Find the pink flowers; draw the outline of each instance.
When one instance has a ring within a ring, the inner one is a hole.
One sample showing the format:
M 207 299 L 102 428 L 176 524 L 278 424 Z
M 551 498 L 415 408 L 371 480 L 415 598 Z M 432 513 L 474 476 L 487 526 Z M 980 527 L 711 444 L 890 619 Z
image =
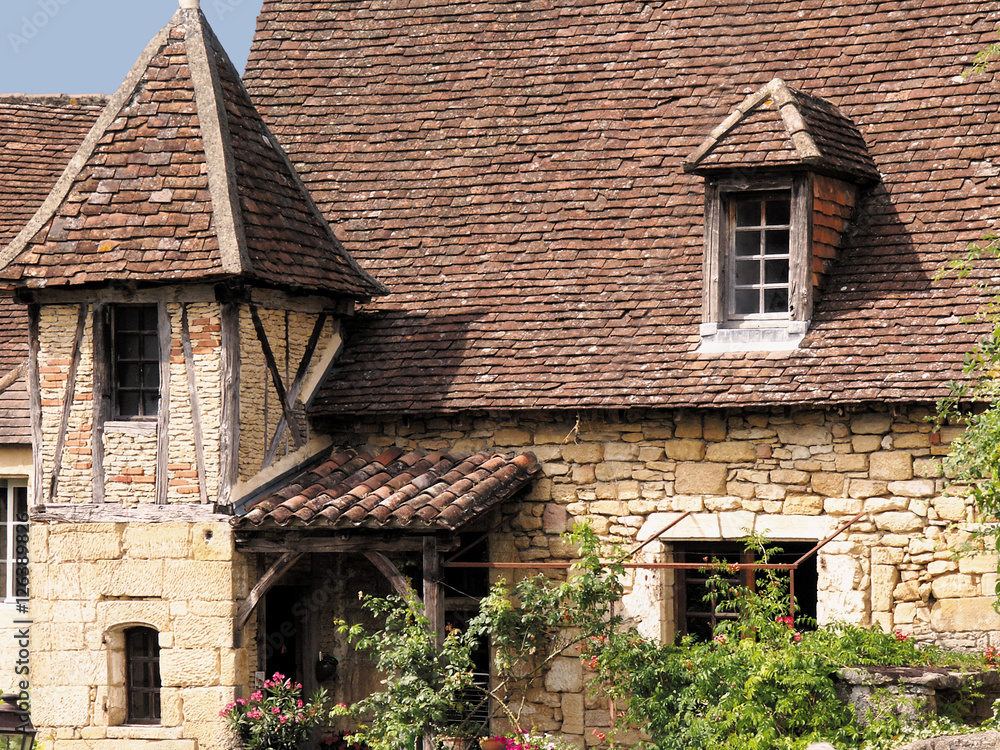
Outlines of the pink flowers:
M 297 747 L 307 740 L 313 728 L 321 722 L 326 713 L 322 711 L 325 694 L 321 690 L 312 703 L 304 701 L 301 696 L 301 684 L 295 683 L 279 673 L 275 673 L 272 678 L 264 681 L 262 689 L 254 691 L 248 699 L 241 698 L 227 705 L 220 714 L 244 746 L 252 738 L 262 741 L 266 747 Z
M 790 616 L 778 616 L 775 621 L 778 625 L 782 624 L 791 629 L 794 625 L 794 619 Z
M 911 637 L 907 634 L 897 629 L 894 633 L 896 640 L 900 642 L 905 642 Z
M 721 635 L 716 635 L 713 639 L 713 641 L 723 645 L 727 643 L 726 638 L 724 635 L 720 634 Z

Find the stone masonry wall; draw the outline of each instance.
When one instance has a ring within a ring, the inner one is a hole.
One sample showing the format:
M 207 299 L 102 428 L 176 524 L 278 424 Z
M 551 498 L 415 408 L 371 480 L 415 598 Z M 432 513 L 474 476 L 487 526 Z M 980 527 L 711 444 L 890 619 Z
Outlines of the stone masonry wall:
M 558 536 L 577 519 L 587 519 L 604 539 L 629 546 L 648 539 L 685 510 L 694 514 L 645 549 L 639 560 L 667 560 L 672 541 L 738 539 L 751 527 L 777 540 L 818 542 L 860 511 L 867 514 L 818 553 L 818 617 L 823 622 L 841 620 L 899 630 L 951 647 L 973 649 L 1000 644 L 1000 618 L 992 609 L 997 560 L 993 554 L 956 559 L 955 552 L 969 537 L 970 511 L 961 497 L 946 494 L 941 461 L 958 428 L 934 432 L 925 408 L 895 410 L 650 411 L 616 415 L 555 416 L 544 413 L 419 421 L 354 422 L 330 427 L 338 444 L 535 452 L 545 472 L 523 503 L 505 509 L 506 521 L 493 549 L 507 548 L 520 561 L 567 559 L 574 554 Z M 576 658 L 559 659 L 540 690 L 530 695 L 531 720 L 538 728 L 560 730 L 593 743 L 592 730 L 608 725 L 607 704 L 584 694 L 585 674 Z M 626 586 L 625 611 L 647 634 L 673 637 L 672 574 L 648 569 L 634 573 Z
M 233 647 L 233 623 L 237 600 L 246 597 L 250 584 L 246 559 L 235 550 L 227 518 L 213 523 L 33 524 L 31 530 L 31 618 L 36 622 L 31 631 L 32 719 L 40 728 L 39 738 L 51 750 L 117 750 L 138 745 L 140 740 L 161 740 L 168 750 L 220 750 L 229 746 L 218 712 L 248 680 L 247 650 Z M 162 721 L 158 726 L 124 726 L 124 687 L 123 628 L 136 625 L 150 626 L 159 631 Z

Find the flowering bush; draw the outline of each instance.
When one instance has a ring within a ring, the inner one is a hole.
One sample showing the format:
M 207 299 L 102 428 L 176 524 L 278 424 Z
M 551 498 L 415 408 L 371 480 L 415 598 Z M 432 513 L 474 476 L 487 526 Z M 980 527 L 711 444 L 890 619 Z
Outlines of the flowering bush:
M 322 710 L 326 692 L 321 690 L 308 702 L 303 701 L 301 696 L 302 686 L 276 672 L 272 678 L 264 682 L 262 689 L 255 691 L 248 700 L 241 698 L 225 707 L 220 713 L 236 736 L 242 748 L 246 750 L 297 750 L 305 742 L 324 717 Z
M 535 731 L 519 731 L 508 735 L 491 738 L 502 743 L 504 750 L 578 750 L 578 746 L 563 737 Z

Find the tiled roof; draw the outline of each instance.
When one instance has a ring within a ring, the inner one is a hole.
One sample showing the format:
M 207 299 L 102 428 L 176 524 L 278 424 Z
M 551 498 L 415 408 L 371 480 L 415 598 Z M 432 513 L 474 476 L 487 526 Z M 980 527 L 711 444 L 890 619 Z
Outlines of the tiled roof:
M 941 395 L 975 336 L 964 319 L 982 300 L 970 281 L 933 278 L 944 263 L 995 226 L 1000 215 L 1000 88 L 992 74 L 958 77 L 994 36 L 1000 17 L 1000 1 L 914 0 L 824 2 L 720 0 L 612 3 L 589 0 L 526 3 L 480 0 L 457 4 L 443 0 L 265 0 L 245 78 L 248 89 L 352 254 L 392 290 L 356 322 L 341 366 L 315 407 L 323 414 L 455 411 L 466 409 L 587 408 L 927 400 Z M 863 199 L 817 304 L 809 334 L 795 353 L 697 355 L 701 314 L 704 179 L 683 171 L 682 162 L 744 100 L 777 76 L 791 88 L 830 103 L 859 130 L 882 179 Z
M 430 453 L 392 448 L 377 456 L 348 450 L 332 455 L 317 466 L 293 478 L 252 505 L 246 514 L 235 519 L 234 524 L 241 528 L 303 527 L 337 529 L 364 528 L 368 529 L 455 530 L 523 488 L 539 470 L 535 457 L 529 453 L 512 458 L 484 453 L 435 452 Z
M 852 122 L 832 105 L 819 98 L 788 88 L 781 79 L 775 79 L 746 99 L 723 123 L 722 122 L 683 164 L 685 171 L 708 172 L 721 169 L 784 168 L 808 168 L 863 182 L 876 182 L 879 176 L 862 136 Z
M 41 204 L 104 107 L 107 99 L 96 96 L 30 96 L 0 94 L 0 248 L 12 240 Z M 26 308 L 14 302 L 11 291 L 0 289 L 0 383 L 10 382 L 9 376 L 28 358 Z M 0 388 L 0 444 L 30 444 L 30 421 L 25 379 L 22 375 L 5 388 Z
M 250 101 L 237 73 L 199 10 L 180 10 L 149 44 L 41 208 L 0 257 L 5 274 L 29 286 L 100 284 L 116 279 L 153 283 L 189 280 L 199 282 L 235 278 L 288 289 L 337 293 L 364 299 L 383 290 L 344 251 Z

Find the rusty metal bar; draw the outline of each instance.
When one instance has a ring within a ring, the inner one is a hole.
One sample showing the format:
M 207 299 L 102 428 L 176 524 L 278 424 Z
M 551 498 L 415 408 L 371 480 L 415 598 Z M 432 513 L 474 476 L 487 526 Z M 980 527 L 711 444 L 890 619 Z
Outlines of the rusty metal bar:
M 810 557 L 818 552 L 822 548 L 845 530 L 851 526 L 867 513 L 866 511 L 861 511 L 834 532 L 797 560 L 794 564 L 796 567 Z
M 668 531 L 692 514 L 692 511 L 686 511 L 680 516 L 668 524 L 659 531 L 644 542 L 640 544 L 628 553 L 625 557 L 626 559 L 633 557 L 636 553 Z

